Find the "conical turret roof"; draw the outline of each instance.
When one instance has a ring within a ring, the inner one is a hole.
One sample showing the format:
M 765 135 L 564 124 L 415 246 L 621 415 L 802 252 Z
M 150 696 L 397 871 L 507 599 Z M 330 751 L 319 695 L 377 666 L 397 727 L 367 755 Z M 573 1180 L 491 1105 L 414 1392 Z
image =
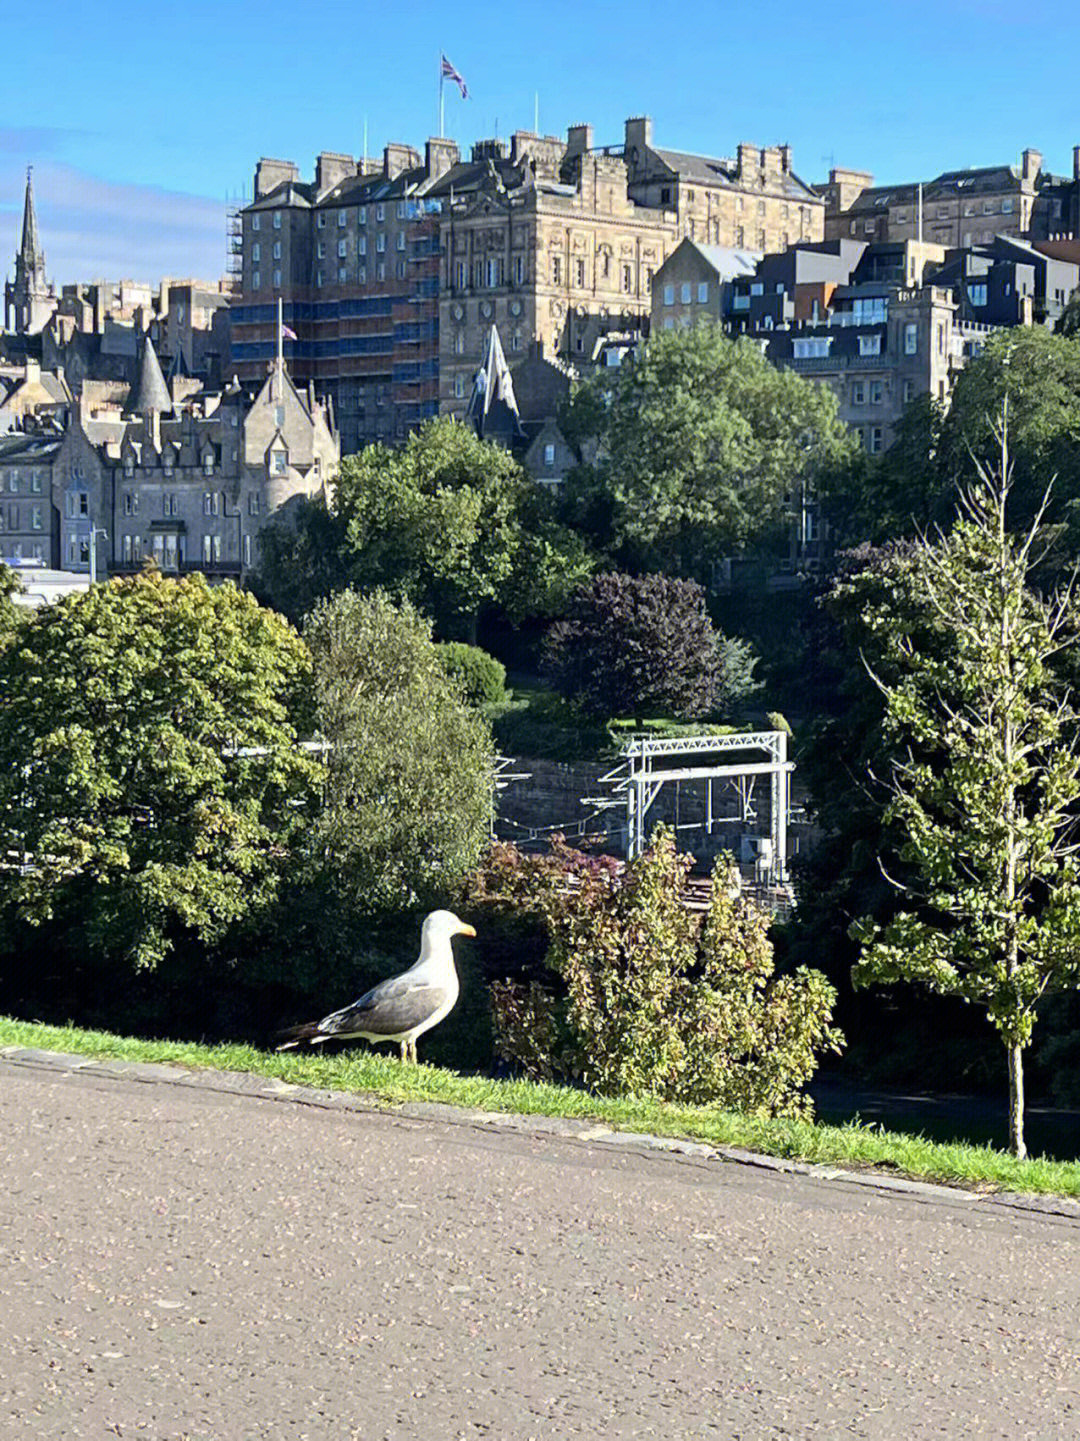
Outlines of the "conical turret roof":
M 130 394 L 126 408 L 127 414 L 148 416 L 156 412 L 171 412 L 174 406 L 149 335 L 144 342 L 138 379 Z

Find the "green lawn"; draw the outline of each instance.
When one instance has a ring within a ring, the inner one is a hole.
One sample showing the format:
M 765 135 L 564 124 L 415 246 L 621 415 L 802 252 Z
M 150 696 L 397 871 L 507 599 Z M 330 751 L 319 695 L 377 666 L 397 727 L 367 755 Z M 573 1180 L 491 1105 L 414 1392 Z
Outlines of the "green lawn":
M 335 1055 L 262 1052 L 244 1045 L 205 1045 L 135 1039 L 65 1027 L 40 1025 L 0 1017 L 0 1047 L 23 1047 L 137 1061 L 167 1062 L 186 1067 L 252 1072 L 295 1084 L 365 1093 L 383 1102 L 432 1101 L 498 1112 L 592 1119 L 616 1129 L 691 1138 L 715 1145 L 737 1146 L 774 1156 L 852 1168 L 876 1167 L 894 1173 L 986 1191 L 1000 1190 L 1080 1196 L 1080 1164 L 1036 1159 L 1020 1162 L 990 1147 L 941 1143 L 858 1124 L 834 1126 L 744 1116 L 641 1099 L 601 1099 L 570 1088 L 468 1076 L 428 1066 L 410 1067 L 384 1054 L 360 1048 Z

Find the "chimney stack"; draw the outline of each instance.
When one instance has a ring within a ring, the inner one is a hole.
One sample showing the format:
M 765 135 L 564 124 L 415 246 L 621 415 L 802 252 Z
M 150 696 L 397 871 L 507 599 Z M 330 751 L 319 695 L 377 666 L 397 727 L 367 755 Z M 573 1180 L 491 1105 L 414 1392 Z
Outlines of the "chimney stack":
M 1080 145 L 1073 147 L 1073 176 L 1074 180 L 1080 181 Z

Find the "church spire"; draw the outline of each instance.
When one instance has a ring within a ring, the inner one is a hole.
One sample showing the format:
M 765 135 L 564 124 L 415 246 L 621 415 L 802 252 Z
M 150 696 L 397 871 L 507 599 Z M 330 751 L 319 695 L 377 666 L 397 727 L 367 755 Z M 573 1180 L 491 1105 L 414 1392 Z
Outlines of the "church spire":
M 57 300 L 54 289 L 48 283 L 45 272 L 45 256 L 40 243 L 33 192 L 32 168 L 28 165 L 21 242 L 15 257 L 14 278 L 4 286 L 5 327 L 19 335 L 36 334 L 43 329 L 56 309 Z
M 45 258 L 40 245 L 33 191 L 32 166 L 28 166 L 25 195 L 21 245 L 19 257 L 26 272 L 38 273 L 44 283 Z

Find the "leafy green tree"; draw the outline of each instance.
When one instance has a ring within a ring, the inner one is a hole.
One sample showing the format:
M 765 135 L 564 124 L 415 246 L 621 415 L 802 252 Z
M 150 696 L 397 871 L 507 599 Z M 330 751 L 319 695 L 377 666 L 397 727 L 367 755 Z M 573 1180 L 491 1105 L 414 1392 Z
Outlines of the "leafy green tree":
M 1038 327 L 993 331 L 982 352 L 959 376 L 949 411 L 941 426 L 934 461 L 944 495 L 952 495 L 955 485 L 975 481 L 978 467 L 993 469 L 999 460 L 998 420 L 1007 396 L 1011 463 L 1008 521 L 1013 528 L 1025 530 L 1042 507 L 1048 478 L 1053 478 L 1053 493 L 1043 519 L 1045 527 L 1056 527 L 1063 540 L 1058 562 L 1068 565 L 1080 546 L 1080 342 Z
M 1045 994 L 1080 986 L 1080 875 L 1072 841 L 1080 782 L 1074 715 L 1053 661 L 1076 627 L 1067 599 L 1045 601 L 1030 585 L 1037 526 L 1017 541 L 1007 530 L 1010 472 L 1004 426 L 999 433 L 1000 467 L 995 474 L 984 466 L 962 502 L 961 517 L 949 536 L 921 543 L 914 552 L 911 598 L 926 628 L 943 635 L 946 645 L 919 646 L 887 594 L 866 616 L 889 650 L 898 678 L 881 682 L 885 705 L 884 732 L 894 754 L 889 820 L 901 828 L 907 874 L 899 883 L 909 906 L 883 927 L 867 920 L 855 929 L 864 951 L 854 973 L 857 983 L 915 981 L 984 1008 L 1007 1049 L 1010 1101 L 1010 1149 L 1024 1156 L 1023 1052 L 1030 1042 L 1038 1004 Z
M 367 917 L 445 902 L 448 892 L 475 863 L 488 837 L 492 798 L 492 741 L 487 723 L 465 703 L 442 664 L 429 625 L 406 601 L 397 607 L 384 593 L 362 594 L 347 590 L 315 607 L 303 631 L 312 656 L 317 728 L 330 744 L 322 802 L 307 839 L 308 872 L 316 878 L 316 896 L 330 895 L 346 925 Z
M 854 437 L 838 417 L 836 397 L 831 390 L 770 364 L 755 344 L 727 339 L 717 325 L 703 324 L 688 330 L 657 331 L 633 362 L 584 382 L 573 398 L 566 417 L 566 429 L 590 461 L 566 481 L 565 513 L 629 570 L 660 570 L 705 580 L 716 558 L 771 543 L 780 535 L 788 496 L 803 486 L 814 487 L 831 468 L 851 464 L 858 450 Z
M 0 869 L 0 899 L 21 921 L 62 931 L 83 928 L 91 952 L 152 968 L 185 938 L 211 944 L 270 905 L 297 832 L 305 826 L 318 765 L 295 744 L 306 725 L 307 651 L 289 624 L 228 584 L 211 590 L 199 575 L 177 581 L 151 572 L 99 586 L 34 612 L 0 660 L 0 855 L 25 857 L 24 865 Z
M 933 526 L 950 524 L 955 507 L 955 483 L 940 464 L 939 447 L 944 414 L 938 401 L 927 395 L 912 399 L 896 427 L 892 445 L 880 456 L 863 455 L 848 468 L 834 468 L 827 477 L 821 502 L 834 548 L 840 550 L 869 543 L 880 545 L 903 538 L 910 538 Z
M 344 524 L 341 517 L 319 499 L 302 499 L 290 509 L 287 518 L 275 518 L 262 529 L 259 541 L 259 565 L 250 581 L 259 599 L 298 625 L 318 601 L 348 585 L 348 568 L 344 556 Z
M 494 705 L 506 700 L 506 670 L 501 663 L 482 649 L 459 642 L 446 642 L 437 645 L 437 652 L 446 672 L 459 686 L 467 701 L 474 705 Z
M 1074 339 L 1080 336 L 1080 287 L 1076 287 L 1070 295 L 1056 326 L 1056 333 Z
M 0 652 L 13 640 L 18 626 L 26 617 L 25 611 L 15 604 L 14 597 L 19 588 L 18 578 L 12 569 L 0 562 Z
M 658 575 L 603 574 L 595 577 L 576 593 L 567 618 L 552 625 L 545 642 L 544 665 L 560 692 L 592 715 L 620 717 L 665 714 L 681 717 L 698 717 L 722 710 L 754 689 L 752 674 L 754 658 L 747 644 L 718 634 L 709 616 L 702 587 L 695 582 Z
M 692 858 L 677 854 L 672 832 L 659 826 L 647 851 L 620 872 L 616 866 L 571 852 L 557 839 L 550 856 L 526 857 L 507 844 L 494 847 L 473 883 L 473 901 L 541 916 L 549 938 L 545 979 L 500 982 L 492 987 L 497 1039 L 503 1054 L 537 1079 L 571 1078 L 602 1094 L 641 1095 L 766 1115 L 810 1115 L 812 1105 L 802 1092 L 823 1050 L 838 1050 L 842 1039 L 829 1023 L 834 992 L 819 973 L 805 970 L 776 979 L 766 915 L 736 894 L 735 877 L 725 864 L 715 871 L 709 912 L 703 923 L 682 904 L 681 892 Z
M 336 508 L 344 528 L 342 556 L 351 585 L 362 590 L 380 586 L 398 598 L 408 599 L 435 617 L 440 628 L 475 643 L 477 623 L 484 609 L 501 608 L 515 621 L 527 615 L 553 614 L 592 565 L 581 540 L 556 523 L 549 499 L 506 450 L 478 439 L 470 427 L 445 418 L 428 422 L 397 451 L 375 445 L 342 462 L 337 483 Z

